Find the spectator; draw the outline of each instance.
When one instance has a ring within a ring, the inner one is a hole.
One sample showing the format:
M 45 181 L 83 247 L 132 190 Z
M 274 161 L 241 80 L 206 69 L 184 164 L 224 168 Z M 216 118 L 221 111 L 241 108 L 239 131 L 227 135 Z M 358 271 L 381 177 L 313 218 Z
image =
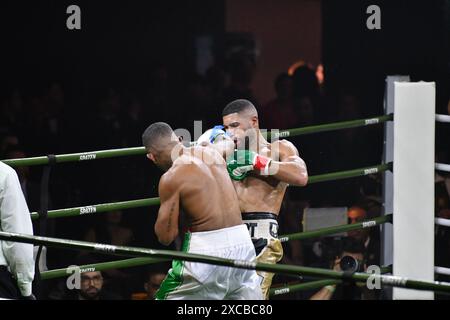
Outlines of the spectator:
M 351 224 L 355 223 L 360 222 L 366 219 L 367 214 L 365 210 L 363 208 L 356 206 L 352 207 L 350 207 L 347 212 L 348 219 L 348 223 Z M 348 237 L 352 238 L 363 243 L 366 242 L 368 237 L 369 237 L 368 230 L 369 229 L 357 229 L 359 230 L 354 230 L 348 231 Z
M 375 227 L 373 228 L 363 228 L 356 230 L 352 230 L 347 232 L 348 237 L 353 240 L 362 243 L 364 247 L 366 257 L 366 261 L 370 264 L 379 264 L 379 252 L 380 240 L 379 227 Z M 360 222 L 364 220 L 369 219 L 366 209 L 359 206 L 354 206 L 349 208 L 347 213 L 348 219 L 348 223 L 351 224 Z
M 123 136 L 123 124 L 120 118 L 121 102 L 121 97 L 119 93 L 111 88 L 110 88 L 100 102 L 98 106 L 99 108 L 96 117 L 96 124 L 97 132 L 95 144 L 96 144 L 98 148 L 115 148 L 123 146 L 125 142 L 125 138 Z
M 139 135 L 145 128 L 144 119 L 145 119 L 143 106 L 140 100 L 136 96 L 132 96 L 127 103 L 126 108 L 124 108 L 122 116 L 123 120 L 123 132 L 125 140 L 124 144 L 128 147 L 134 147 L 140 143 L 139 139 Z
M 225 71 L 221 67 L 217 66 L 211 66 L 207 71 L 205 77 L 211 91 L 214 109 L 213 110 L 214 117 L 218 118 L 217 115 L 221 113 L 223 106 L 221 105 L 224 100 L 223 93 L 224 95 L 224 89 L 227 85 L 227 77 Z
M 122 215 L 122 211 L 116 210 L 105 214 L 96 226 L 88 230 L 84 238 L 85 241 L 122 246 L 130 245 L 134 239 L 133 232 L 130 228 L 123 226 Z M 108 278 L 111 287 L 118 292 L 125 296 L 129 295 L 131 290 L 128 286 L 128 282 L 131 276 L 126 270 L 114 269 L 104 271 L 104 275 Z M 98 259 L 107 260 L 116 260 L 114 259 L 108 259 L 99 256 Z M 80 255 L 86 254 L 85 252 Z
M 147 295 L 146 299 L 149 300 L 153 300 L 155 299 L 155 295 L 166 275 L 167 271 L 157 270 L 150 270 L 147 275 L 147 278 L 145 283 L 144 284 L 144 288 Z
M 54 154 L 61 152 L 62 142 L 61 137 L 63 134 L 64 123 L 63 122 L 63 117 L 65 114 L 65 98 L 62 86 L 56 82 L 52 82 L 43 95 L 35 96 L 30 100 L 29 118 L 27 124 L 28 136 L 31 135 L 39 142 L 37 152 L 55 153 Z
M 317 122 L 323 122 L 325 116 L 324 112 L 321 112 L 322 106 L 319 83 L 315 71 L 309 65 L 305 64 L 295 69 L 292 76 L 293 82 L 293 89 L 294 105 L 303 126 Z
M 122 212 L 119 210 L 115 210 L 102 215 L 102 219 L 96 226 L 89 229 L 86 234 L 84 238 L 85 241 L 104 243 L 122 246 L 129 245 L 133 239 L 133 233 L 131 229 L 123 226 L 122 216 Z
M 80 289 L 66 290 L 66 293 L 59 299 L 64 300 L 120 300 L 121 296 L 111 291 L 104 288 L 104 279 L 101 271 L 94 271 L 90 272 L 84 272 L 80 274 Z
M 163 63 L 157 63 L 150 72 L 147 87 L 145 90 L 145 98 L 146 104 L 151 108 L 150 113 L 148 116 L 153 117 L 160 119 L 165 119 L 168 115 L 169 110 L 166 109 L 170 106 L 171 98 L 171 93 L 172 89 L 171 85 L 171 79 L 168 66 Z
M 359 300 L 369 300 L 376 299 L 378 292 L 368 289 L 365 283 L 361 284 L 358 284 L 349 291 L 345 291 L 348 289 L 343 289 L 343 286 L 330 285 L 322 288 L 318 292 L 311 296 L 310 300 L 340 300 L 344 299 Z M 357 262 L 358 266 L 356 271 L 361 272 L 365 272 L 368 266 L 365 258 L 366 254 L 366 250 L 363 243 L 350 238 L 344 240 L 340 254 L 331 262 L 331 268 L 336 271 L 344 271 L 341 267 L 341 262 L 343 258 L 347 259 L 349 258 Z
M 293 91 L 292 78 L 286 73 L 282 73 L 277 76 L 275 83 L 276 98 L 269 102 L 263 109 L 261 113 L 262 114 L 264 127 L 268 129 L 280 129 L 280 130 L 297 127 L 298 123 L 298 118 L 295 112 L 293 102 Z
M 314 108 L 315 108 L 312 97 L 307 96 L 302 96 L 304 97 L 300 97 L 296 98 L 295 102 L 295 106 L 296 112 L 298 116 L 298 123 L 297 121 L 298 126 L 310 126 L 314 124 L 315 120 L 315 112 Z
M 230 75 L 230 85 L 224 89 L 224 100 L 223 105 L 237 99 L 246 99 L 250 101 L 255 105 L 259 105 L 254 96 L 250 87 L 251 85 L 256 67 L 255 63 L 251 57 L 244 53 L 240 52 L 233 55 L 228 62 L 228 71 Z

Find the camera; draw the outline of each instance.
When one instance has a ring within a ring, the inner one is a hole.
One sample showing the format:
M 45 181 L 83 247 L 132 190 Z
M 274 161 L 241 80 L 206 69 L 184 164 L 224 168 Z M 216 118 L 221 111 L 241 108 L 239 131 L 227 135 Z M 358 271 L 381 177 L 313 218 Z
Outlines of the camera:
M 363 266 L 363 262 L 358 260 L 351 256 L 346 255 L 341 258 L 340 263 L 340 267 L 342 271 L 359 272 L 363 272 L 364 270 Z

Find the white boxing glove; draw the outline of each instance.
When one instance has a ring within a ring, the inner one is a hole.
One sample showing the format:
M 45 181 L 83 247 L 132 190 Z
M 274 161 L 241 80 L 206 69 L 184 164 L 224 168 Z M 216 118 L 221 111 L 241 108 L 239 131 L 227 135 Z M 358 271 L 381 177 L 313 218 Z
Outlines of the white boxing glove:
M 213 128 L 206 131 L 201 135 L 197 141 L 197 145 L 201 145 L 205 146 L 211 143 L 214 144 L 217 139 L 217 138 L 221 136 L 228 137 L 227 133 L 223 130 L 223 126 L 219 125 Z

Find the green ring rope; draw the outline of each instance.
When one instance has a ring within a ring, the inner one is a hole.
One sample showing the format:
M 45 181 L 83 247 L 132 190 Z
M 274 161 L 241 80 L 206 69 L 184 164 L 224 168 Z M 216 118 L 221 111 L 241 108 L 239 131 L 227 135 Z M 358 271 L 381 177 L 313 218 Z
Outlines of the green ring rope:
M 301 275 L 323 278 L 336 279 L 341 280 L 344 276 L 344 272 L 340 272 L 331 270 L 299 266 L 270 264 L 266 264 L 240 260 L 225 259 L 216 257 L 165 250 L 159 250 L 93 243 L 82 241 L 43 237 L 5 232 L 0 232 L 0 240 L 12 241 L 70 249 L 93 251 L 108 254 L 137 257 L 150 257 L 164 259 L 174 259 L 218 265 L 223 266 L 278 273 Z M 357 282 L 364 282 L 370 278 L 379 280 L 381 284 L 420 290 L 429 290 L 446 293 L 450 292 L 450 283 L 415 280 L 396 276 L 376 275 L 369 275 L 365 273 L 355 273 L 348 277 Z
M 98 213 L 107 212 L 117 210 L 128 209 L 158 205 L 160 204 L 160 200 L 157 196 L 156 198 L 150 198 L 134 200 L 101 204 L 69 208 L 54 210 L 48 210 L 48 218 L 56 218 L 78 216 L 93 214 Z M 39 212 L 31 212 L 31 219 L 35 220 L 39 218 Z
M 116 269 L 127 268 L 145 265 L 158 263 L 166 261 L 170 261 L 170 259 L 161 259 L 145 257 L 140 258 L 134 258 L 122 260 L 107 262 L 98 263 L 80 266 L 79 265 L 80 273 L 87 272 L 99 271 L 103 271 L 112 269 Z M 45 271 L 41 273 L 41 279 L 46 280 L 68 276 L 72 274 L 70 266 L 66 268 L 56 269 Z
M 372 219 L 367 220 L 356 223 L 336 226 L 310 231 L 303 232 L 284 235 L 279 236 L 279 240 L 282 242 L 286 242 L 294 240 L 302 240 L 312 238 L 320 237 L 325 235 L 329 235 L 344 232 L 366 228 L 374 227 L 388 222 L 392 222 L 392 214 L 388 214 L 383 216 Z
M 329 234 L 333 234 L 368 227 L 373 227 L 380 224 L 392 221 L 392 214 L 388 215 L 371 220 L 367 220 L 362 222 L 349 225 L 345 225 L 321 229 L 309 232 L 305 232 L 283 236 L 279 237 L 282 242 L 293 240 L 305 239 L 314 237 L 318 237 Z M 90 269 L 94 269 L 89 271 L 101 271 L 116 268 L 125 268 L 150 264 L 166 261 L 168 259 L 140 258 L 133 258 L 130 259 L 80 266 L 81 270 Z M 49 279 L 67 276 L 69 268 L 63 268 L 43 272 L 41 275 L 42 279 Z
M 314 133 L 343 129 L 365 126 L 378 124 L 393 120 L 393 114 L 361 119 L 311 126 L 300 128 L 296 128 L 279 131 L 277 137 L 282 138 Z M 101 159 L 121 157 L 125 156 L 144 155 L 146 152 L 144 147 L 133 147 L 127 148 L 105 150 L 56 155 L 56 163 L 87 161 Z M 48 160 L 47 156 L 41 156 L 28 158 L 1 160 L 4 163 L 13 167 L 43 165 L 48 164 Z
M 77 216 L 81 215 L 97 213 L 126 209 L 158 205 L 160 204 L 159 198 L 155 197 L 156 198 L 150 198 L 126 201 L 84 206 L 78 207 L 54 210 L 48 210 L 48 218 L 55 218 Z M 309 184 L 339 179 L 351 178 L 371 174 L 383 172 L 392 169 L 392 163 L 375 166 L 336 172 L 317 175 L 309 177 Z M 34 220 L 39 218 L 39 212 L 32 212 L 30 217 Z

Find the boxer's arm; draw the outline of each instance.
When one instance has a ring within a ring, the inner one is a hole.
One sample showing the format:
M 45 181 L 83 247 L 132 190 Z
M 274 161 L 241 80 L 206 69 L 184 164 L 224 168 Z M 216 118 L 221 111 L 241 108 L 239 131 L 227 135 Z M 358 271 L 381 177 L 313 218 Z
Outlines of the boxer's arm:
M 179 195 L 178 182 L 177 184 L 176 177 L 170 172 L 168 172 L 162 176 L 159 183 L 160 206 L 156 223 L 154 229 L 159 242 L 164 245 L 168 245 L 174 241 L 178 235 L 179 229 Z
M 308 174 L 306 165 L 304 161 L 299 156 L 298 151 L 294 145 L 285 140 L 275 142 L 278 145 L 272 144 L 272 154 L 278 146 L 279 157 L 280 161 L 276 161 L 272 160 L 269 165 L 269 175 L 270 175 L 283 182 L 287 183 L 291 185 L 301 186 L 305 186 L 308 181 Z

